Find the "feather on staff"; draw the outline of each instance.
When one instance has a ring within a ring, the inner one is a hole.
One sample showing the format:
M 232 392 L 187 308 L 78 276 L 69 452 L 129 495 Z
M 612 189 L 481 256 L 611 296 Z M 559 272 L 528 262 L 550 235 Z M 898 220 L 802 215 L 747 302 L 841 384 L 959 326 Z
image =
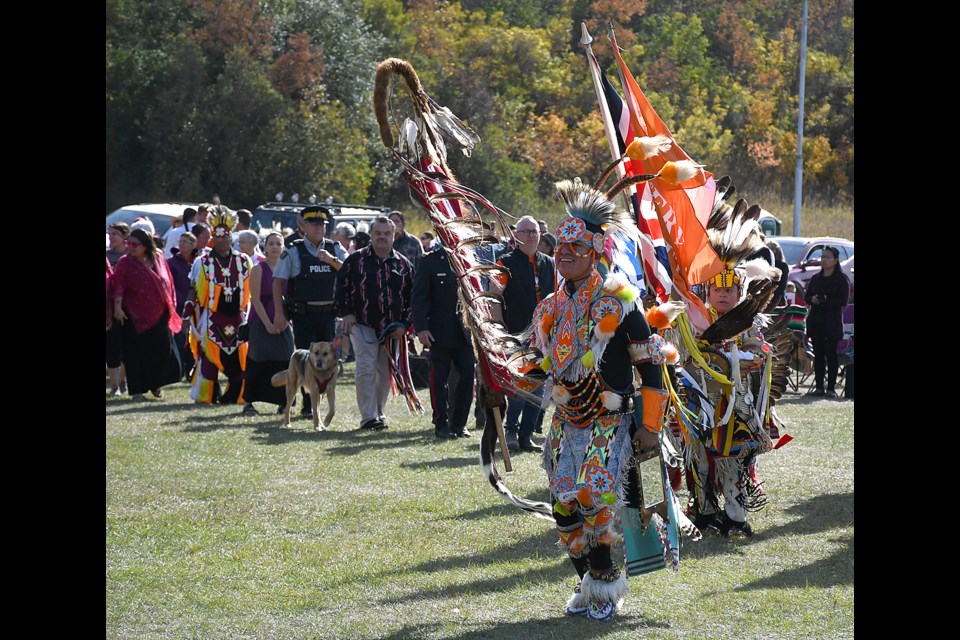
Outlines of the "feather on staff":
M 540 401 L 531 392 L 544 383 L 521 370 L 527 358 L 509 358 L 522 345 L 491 312 L 492 305 L 502 305 L 502 297 L 485 291 L 481 278 L 489 272 L 477 257 L 476 248 L 498 240 L 483 227 L 477 228 L 481 218 L 479 211 L 486 210 L 505 233 L 509 226 L 504 219 L 505 213 L 477 192 L 458 183 L 446 161 L 445 137 L 454 142 L 466 156 L 481 139 L 448 109 L 439 105 L 426 94 L 412 65 L 404 60 L 390 58 L 380 63 L 376 71 L 373 102 L 382 141 L 405 171 L 412 198 L 428 214 L 457 279 L 464 324 L 469 330 L 478 365 L 482 400 L 487 418 L 481 441 L 481 464 L 485 477 L 502 496 L 515 505 L 538 516 L 553 520 L 550 504 L 517 497 L 504 484 L 493 462 L 494 445 L 499 438 L 506 468 L 510 471 L 509 458 L 502 432 L 497 411 L 505 406 L 503 393 Z M 414 114 L 400 123 L 392 122 L 390 115 L 391 87 L 401 86 L 409 96 Z

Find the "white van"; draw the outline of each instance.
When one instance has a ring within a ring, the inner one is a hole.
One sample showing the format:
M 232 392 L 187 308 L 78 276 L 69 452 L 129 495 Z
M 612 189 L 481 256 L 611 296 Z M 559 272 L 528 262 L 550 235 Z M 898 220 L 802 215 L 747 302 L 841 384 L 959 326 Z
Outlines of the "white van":
M 133 204 L 122 207 L 112 212 L 106 216 L 105 230 L 108 230 L 110 225 L 117 222 L 123 222 L 130 225 L 139 218 L 146 217 L 153 223 L 155 234 L 161 238 L 172 225 L 172 219 L 182 215 L 185 209 L 189 207 L 197 208 L 197 203 L 163 203 L 161 204 Z

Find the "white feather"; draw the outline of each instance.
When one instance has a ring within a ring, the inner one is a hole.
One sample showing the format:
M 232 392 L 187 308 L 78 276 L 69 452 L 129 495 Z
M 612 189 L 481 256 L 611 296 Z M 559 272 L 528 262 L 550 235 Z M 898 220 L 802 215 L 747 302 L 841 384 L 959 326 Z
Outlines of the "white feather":
M 686 308 L 686 304 L 681 300 L 673 301 L 675 300 L 671 300 L 659 305 L 659 310 L 666 315 L 670 322 L 672 324 L 682 311 L 683 312 Z
M 677 182 L 680 183 L 690 179 L 696 176 L 704 165 L 700 165 L 688 160 L 684 160 L 682 161 L 677 161 L 675 164 L 677 168 Z
M 725 232 L 725 240 L 724 245 L 731 248 L 740 247 L 749 237 L 754 231 L 757 226 L 757 222 L 752 219 L 745 221 L 743 216 L 731 219 Z
M 761 258 L 757 258 L 744 263 L 742 266 L 748 279 L 752 279 L 763 278 L 778 281 L 782 275 L 780 269 L 771 265 L 765 260 Z
M 618 411 L 622 408 L 623 401 L 622 397 L 617 393 L 610 391 L 604 391 L 602 394 L 603 402 L 606 409 L 612 412 Z
M 666 135 L 661 134 L 653 137 L 643 137 L 635 138 L 641 148 L 643 154 L 643 158 L 647 159 L 659 153 L 665 152 L 671 148 L 673 141 Z

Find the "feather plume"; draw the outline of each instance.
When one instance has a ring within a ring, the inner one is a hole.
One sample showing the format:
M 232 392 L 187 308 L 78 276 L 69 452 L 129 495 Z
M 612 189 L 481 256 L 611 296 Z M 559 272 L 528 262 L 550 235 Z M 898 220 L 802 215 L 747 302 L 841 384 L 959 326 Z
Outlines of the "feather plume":
M 635 137 L 633 141 L 627 146 L 625 155 L 634 160 L 641 160 L 650 158 L 656 155 L 667 151 L 672 147 L 673 141 L 666 135 L 661 134 L 653 137 Z
M 468 157 L 471 155 L 472 148 L 480 142 L 480 138 L 473 130 L 468 127 L 446 107 L 439 106 L 433 99 L 428 97 L 429 105 L 434 108 L 433 118 L 436 125 L 451 138 L 460 144 L 462 153 Z
M 750 256 L 766 247 L 760 237 L 760 228 L 757 219 L 752 216 L 746 201 L 741 199 L 734 208 L 722 203 L 719 210 L 714 211 L 709 221 L 707 231 L 709 239 L 720 260 L 729 267 L 738 265 Z
M 681 532 L 692 540 L 696 541 L 702 539 L 702 534 L 692 521 L 685 515 L 682 509 L 677 509 L 676 511 L 678 522 L 678 528 Z
M 625 159 L 638 160 L 647 159 L 668 150 L 672 146 L 673 142 L 668 136 L 662 134 L 652 137 L 635 137 L 627 147 L 624 154 L 611 163 L 602 171 L 600 176 L 594 184 L 594 188 L 599 190 L 613 172 Z
M 677 184 L 690 179 L 696 176 L 704 165 L 701 165 L 689 160 L 676 161 L 678 162 L 668 161 L 656 176 L 672 184 Z
M 649 325 L 661 331 L 668 329 L 683 310 L 684 311 L 686 306 L 684 302 L 671 300 L 658 306 L 651 307 L 645 314 Z
M 763 258 L 757 258 L 743 263 L 743 268 L 747 279 L 754 279 L 763 278 L 779 282 L 782 275 L 780 269 L 773 266 Z

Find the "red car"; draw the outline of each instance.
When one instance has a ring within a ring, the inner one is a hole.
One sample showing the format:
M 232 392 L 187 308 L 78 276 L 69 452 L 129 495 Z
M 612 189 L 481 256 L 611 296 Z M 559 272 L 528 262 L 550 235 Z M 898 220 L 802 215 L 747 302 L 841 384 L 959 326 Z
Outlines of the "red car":
M 832 246 L 838 249 L 840 263 L 851 282 L 851 293 L 853 281 L 852 269 L 846 269 L 846 261 L 851 259 L 854 254 L 854 242 L 846 239 L 825 236 L 818 237 L 772 236 L 782 247 L 786 262 L 791 266 L 787 280 L 796 284 L 799 296 L 802 296 L 808 283 L 813 276 L 820 271 L 820 254 L 825 246 Z M 849 264 L 852 267 L 852 259 Z
M 848 278 L 850 282 L 850 291 L 848 303 L 853 305 L 854 301 L 854 258 L 852 255 L 850 258 L 840 264 L 842 270 Z

